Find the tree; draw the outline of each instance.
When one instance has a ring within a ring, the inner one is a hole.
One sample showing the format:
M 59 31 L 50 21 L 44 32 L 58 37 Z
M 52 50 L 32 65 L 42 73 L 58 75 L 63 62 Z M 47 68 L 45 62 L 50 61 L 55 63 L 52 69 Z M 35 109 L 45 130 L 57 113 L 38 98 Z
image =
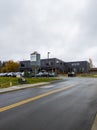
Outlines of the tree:
M 19 64 L 16 62 L 12 61 L 8 61 L 5 66 L 6 67 L 6 71 L 9 72 L 15 72 L 19 71 Z
M 0 73 L 5 72 L 6 72 L 6 70 L 5 66 L 6 62 L 4 61 L 2 62 L 0 62 Z
M 8 61 L 4 64 L 6 65 L 1 68 L 1 72 L 15 72 L 19 71 L 19 64 L 18 63 L 11 60 L 12 61 Z

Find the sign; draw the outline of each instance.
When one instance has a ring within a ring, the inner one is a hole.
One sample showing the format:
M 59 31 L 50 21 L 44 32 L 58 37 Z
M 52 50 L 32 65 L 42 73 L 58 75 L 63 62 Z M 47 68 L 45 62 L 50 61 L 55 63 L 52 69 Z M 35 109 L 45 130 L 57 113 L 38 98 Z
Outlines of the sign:
M 79 63 L 72 63 L 72 66 L 79 66 L 81 64 Z

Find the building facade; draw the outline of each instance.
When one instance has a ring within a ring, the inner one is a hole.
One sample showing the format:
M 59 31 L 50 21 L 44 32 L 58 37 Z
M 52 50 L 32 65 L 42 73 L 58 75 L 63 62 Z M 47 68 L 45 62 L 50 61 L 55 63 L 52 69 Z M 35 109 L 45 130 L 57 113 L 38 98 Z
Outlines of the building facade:
M 24 72 L 27 71 L 35 73 L 37 73 L 37 72 L 40 67 L 40 54 L 36 52 L 34 52 L 30 54 L 30 60 L 20 61 L 19 64 L 20 64 L 19 67 L 20 71 Z
M 40 54 L 35 51 L 36 52 L 31 53 L 30 55 L 31 65 L 34 66 L 39 66 L 40 68 Z
M 33 74 L 35 74 L 35 76 L 38 72 L 39 71 L 41 62 L 40 61 L 40 54 L 35 51 L 36 52 L 34 52 L 30 54 L 31 66 Z
M 42 70 L 49 72 L 55 72 L 56 74 L 65 73 L 71 72 L 74 71 L 76 73 L 86 73 L 90 72 L 90 65 L 88 61 L 79 61 L 69 62 L 65 62 L 59 59 L 55 58 L 40 59 L 40 54 L 36 52 L 32 53 L 31 52 L 30 59 L 31 60 L 21 61 L 20 62 L 20 71 L 29 71 L 35 74 L 39 72 L 40 71 L 44 71 Z
M 19 68 L 20 72 L 31 71 L 32 71 L 31 65 L 31 61 L 30 60 L 26 60 L 24 61 L 20 61 L 19 64 Z
M 77 73 L 88 73 L 90 70 L 90 65 L 88 61 L 77 61 L 73 62 L 69 62 L 65 63 L 67 64 L 67 72 L 69 72 L 73 71 Z
M 67 64 L 65 62 L 59 59 L 55 58 L 50 58 L 48 59 L 41 59 L 41 67 L 40 65 L 41 70 L 45 70 L 51 72 L 60 73 L 64 73 L 66 70 L 65 65 Z

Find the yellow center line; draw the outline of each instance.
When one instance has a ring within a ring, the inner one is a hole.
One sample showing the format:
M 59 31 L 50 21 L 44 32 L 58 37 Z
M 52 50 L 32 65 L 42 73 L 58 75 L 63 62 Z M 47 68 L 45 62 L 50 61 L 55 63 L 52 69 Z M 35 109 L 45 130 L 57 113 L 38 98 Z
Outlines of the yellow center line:
M 62 88 L 48 92 L 34 97 L 32 98 L 27 99 L 13 104 L 3 107 L 0 108 L 0 112 L 2 112 L 16 107 L 30 102 L 33 101 L 37 100 L 46 96 L 59 92 L 63 90 L 69 89 L 70 88 L 74 86 L 68 86 L 63 88 Z

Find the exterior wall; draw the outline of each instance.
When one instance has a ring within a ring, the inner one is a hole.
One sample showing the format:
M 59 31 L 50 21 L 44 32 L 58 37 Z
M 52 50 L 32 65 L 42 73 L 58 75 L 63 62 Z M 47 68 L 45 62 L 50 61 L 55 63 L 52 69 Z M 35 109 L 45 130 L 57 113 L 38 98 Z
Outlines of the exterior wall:
M 90 67 L 89 62 L 85 61 L 77 61 L 75 62 L 67 62 L 67 70 L 68 72 L 73 71 L 77 73 L 88 73 L 90 71 Z
M 44 70 L 58 73 L 64 73 L 65 69 L 65 62 L 63 62 L 63 61 L 56 58 L 52 58 L 48 59 L 42 59 L 41 62 L 41 68 L 40 66 L 41 70 Z
M 31 54 L 30 57 L 31 62 L 32 72 L 36 75 L 37 74 L 39 69 L 40 69 L 40 54 L 36 52 L 35 52 Z
M 45 70 L 50 72 L 61 73 L 67 73 L 73 71 L 75 71 L 77 73 L 86 73 L 90 72 L 90 66 L 88 62 L 86 61 L 81 61 L 69 62 L 65 62 L 56 58 L 51 58 L 47 59 L 42 59 L 40 60 L 41 64 L 40 62 L 40 67 L 37 68 L 37 70 Z M 28 61 L 20 61 L 20 71 L 32 71 L 33 73 L 33 69 L 34 70 L 30 60 L 26 60 Z
M 64 73 L 66 70 L 66 63 L 64 61 L 57 59 L 56 59 L 55 63 L 55 67 L 59 74 L 60 73 Z
M 20 71 L 24 72 L 25 71 L 32 71 L 31 65 L 31 61 L 29 60 L 25 60 L 27 61 L 20 61 L 19 63 L 19 67 Z
M 40 67 L 40 54 L 36 52 L 35 52 L 30 55 L 31 65 L 38 66 Z

